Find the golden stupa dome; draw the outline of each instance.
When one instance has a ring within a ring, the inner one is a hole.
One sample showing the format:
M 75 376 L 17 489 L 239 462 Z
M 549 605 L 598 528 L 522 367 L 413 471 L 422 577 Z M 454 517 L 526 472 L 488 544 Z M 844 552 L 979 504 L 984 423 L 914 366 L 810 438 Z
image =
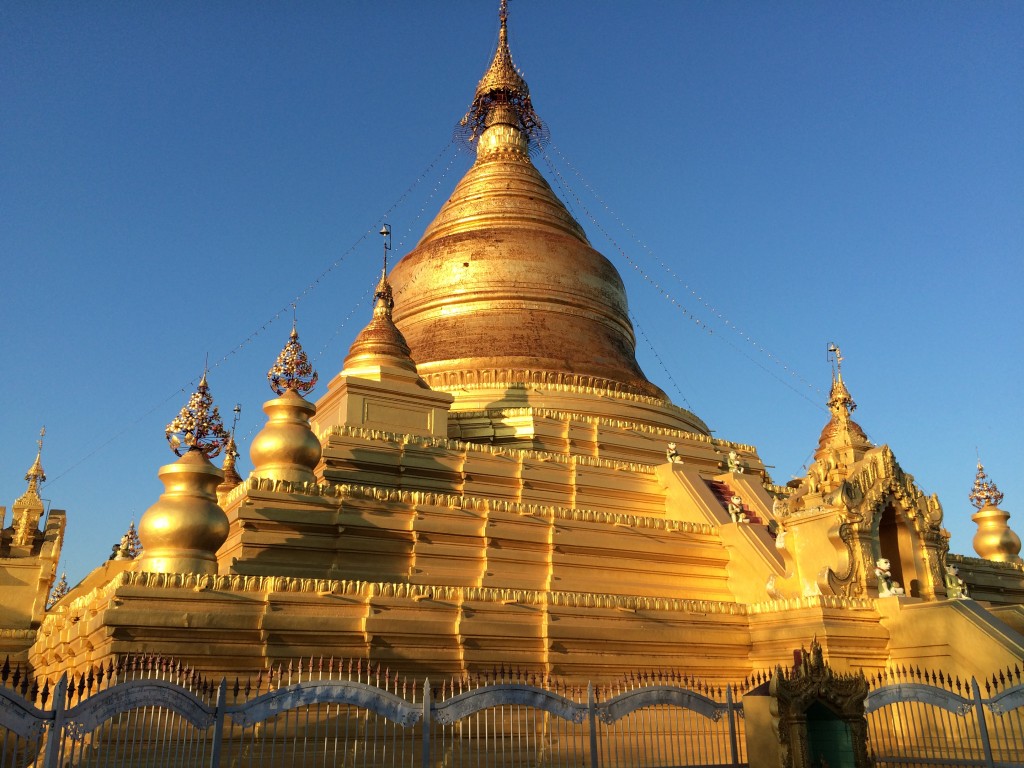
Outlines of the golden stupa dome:
M 581 228 L 530 160 L 529 147 L 543 132 L 524 81 L 515 68 L 507 45 L 506 14 L 503 6 L 499 47 L 463 123 L 477 147 L 477 159 L 425 232 L 418 245 L 397 264 L 389 277 L 398 300 L 393 319 L 408 345 L 422 379 L 433 388 L 450 391 L 487 381 L 496 385 L 565 384 L 666 400 L 664 393 L 647 379 L 635 360 L 635 340 L 622 279 L 611 262 L 591 246 Z

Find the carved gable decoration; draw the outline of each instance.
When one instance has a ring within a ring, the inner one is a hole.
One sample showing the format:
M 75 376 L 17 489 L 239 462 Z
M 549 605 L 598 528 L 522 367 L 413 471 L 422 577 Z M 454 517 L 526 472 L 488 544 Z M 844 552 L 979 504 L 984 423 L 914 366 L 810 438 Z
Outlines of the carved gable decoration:
M 788 572 L 786 578 L 775 582 L 774 589 L 785 597 L 803 594 L 832 594 L 850 597 L 872 597 L 905 594 L 930 600 L 945 596 L 943 577 L 949 534 L 942 528 L 943 510 L 936 496 L 927 496 L 916 486 L 913 476 L 902 470 L 889 447 L 885 445 L 867 450 L 857 462 L 848 466 L 840 462 L 817 461 L 781 510 L 780 522 L 785 533 L 782 548 Z
M 810 652 L 802 651 L 800 661 L 791 672 L 777 667 L 769 687 L 769 693 L 775 700 L 776 724 L 781 750 L 781 764 L 787 768 L 808 768 L 822 764 L 826 752 L 838 749 L 852 751 L 853 763 L 858 768 L 865 768 L 869 765 L 866 745 L 867 733 L 864 705 L 868 690 L 868 684 L 863 674 L 838 674 L 825 664 L 820 644 L 816 640 L 811 643 Z

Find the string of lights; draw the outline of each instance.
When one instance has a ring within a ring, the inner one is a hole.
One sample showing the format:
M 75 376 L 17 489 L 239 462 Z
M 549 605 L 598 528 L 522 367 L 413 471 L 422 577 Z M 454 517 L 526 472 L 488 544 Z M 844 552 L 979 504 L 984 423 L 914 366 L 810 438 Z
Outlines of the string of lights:
M 751 356 L 720 334 L 715 334 L 712 328 L 685 307 L 631 257 L 583 202 L 556 166 L 546 151 L 543 156 L 550 171 L 559 180 L 558 185 L 570 195 L 589 220 L 627 263 L 651 286 L 664 298 L 668 301 L 688 319 L 711 336 L 721 339 L 743 357 L 818 409 L 825 410 L 818 402 Z
M 708 302 L 705 298 L 692 288 L 662 259 L 618 216 L 590 183 L 584 178 L 580 172 L 552 141 L 549 146 L 572 172 L 577 179 L 613 219 L 633 240 L 645 252 L 669 275 L 688 291 L 692 297 L 717 319 L 778 366 L 818 395 L 824 397 L 822 390 L 810 382 L 733 322 L 719 310 Z
M 682 401 L 691 412 L 696 412 L 688 400 L 655 347 L 632 311 L 629 311 L 629 317 L 634 327 L 640 335 L 662 370 L 664 374 Z
M 456 143 L 452 138 L 406 189 L 378 218 L 375 225 L 366 230 L 338 257 L 288 302 L 234 347 L 207 366 L 207 371 L 217 369 L 249 345 L 283 316 L 290 316 L 300 303 L 316 289 L 324 279 L 343 263 L 372 234 L 376 234 L 380 226 L 413 192 L 432 172 L 446 154 L 452 155 L 445 168 L 444 175 L 448 172 L 457 153 L 450 152 Z M 51 486 L 115 442 L 145 419 L 174 399 L 190 392 L 198 384 L 198 378 L 192 378 L 133 419 L 120 422 L 125 425 L 79 459 L 71 463 L 59 474 L 48 479 L 47 486 Z M 348 321 L 360 304 L 356 304 L 336 332 L 335 336 Z M 435 194 L 440 184 L 440 179 L 431 194 Z M 417 218 L 423 215 L 422 207 Z M 320 354 L 324 354 L 326 347 Z

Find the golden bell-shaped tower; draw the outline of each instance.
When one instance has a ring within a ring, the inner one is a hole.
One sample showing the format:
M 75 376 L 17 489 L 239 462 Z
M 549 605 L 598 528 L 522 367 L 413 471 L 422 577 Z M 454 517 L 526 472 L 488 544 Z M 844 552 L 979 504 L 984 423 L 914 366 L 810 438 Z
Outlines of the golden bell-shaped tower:
M 180 457 L 178 461 L 160 468 L 158 475 L 166 488 L 158 500 L 143 515 L 137 532 L 144 550 L 137 569 L 150 572 L 213 574 L 217 572 L 216 552 L 228 535 L 228 519 L 217 502 L 216 489 L 223 479 L 223 472 L 209 461 L 220 453 L 228 437 L 212 399 L 205 372 L 197 389 L 179 415 L 167 426 L 166 436 L 173 451 Z
M 635 342 L 623 282 L 611 262 L 591 246 L 581 228 L 530 160 L 530 149 L 543 138 L 544 129 L 533 108 L 527 84 L 514 65 L 508 43 L 506 9 L 502 3 L 500 38 L 492 63 L 478 85 L 473 102 L 462 124 L 469 141 L 476 143 L 476 160 L 414 248 L 395 267 L 390 277 L 398 301 L 393 320 L 408 343 L 421 376 L 430 387 L 455 393 L 457 400 L 467 388 L 488 386 L 499 394 L 541 386 L 554 390 L 565 386 L 666 399 L 664 393 L 647 379 L 635 360 Z M 689 428 L 704 432 L 705 426 L 695 418 Z
M 263 409 L 268 417 L 267 423 L 250 446 L 250 457 L 254 465 L 253 476 L 295 483 L 315 482 L 313 471 L 320 459 L 322 446 L 310 426 L 310 418 L 316 414 L 316 407 L 302 396 L 312 390 L 318 380 L 299 341 L 297 331 L 293 324 L 290 338 L 268 374 L 269 386 L 280 396 L 264 403 Z
M 998 562 L 1009 562 L 1020 563 L 1021 539 L 1008 525 L 1009 514 L 998 507 L 1004 496 L 986 474 L 979 459 L 975 482 L 969 498 L 978 511 L 971 518 L 979 526 L 972 543 L 975 550 L 981 558 Z

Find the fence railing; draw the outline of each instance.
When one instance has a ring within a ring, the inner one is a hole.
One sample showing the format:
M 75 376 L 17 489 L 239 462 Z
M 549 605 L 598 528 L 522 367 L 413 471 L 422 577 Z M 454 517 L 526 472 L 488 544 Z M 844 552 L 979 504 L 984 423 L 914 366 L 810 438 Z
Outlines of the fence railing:
M 1019 666 L 1013 670 L 1001 671 L 980 683 L 974 678 L 963 680 L 939 673 L 902 669 L 890 671 L 869 681 L 871 688 L 865 706 L 868 721 L 869 755 L 877 766 L 941 765 L 946 766 L 983 766 L 987 768 L 1024 767 L 1024 687 Z
M 266 680 L 216 684 L 180 668 L 156 670 L 131 679 L 119 667 L 39 686 L 21 683 L 22 692 L 0 689 L 0 768 L 11 766 L 260 766 L 342 766 L 372 768 L 432 766 L 503 768 L 556 766 L 587 768 L 623 766 L 746 766 L 744 725 L 739 686 L 714 687 L 673 675 L 633 677 L 615 684 L 583 687 L 511 673 L 485 677 L 447 680 L 438 687 L 404 680 L 383 670 L 349 664 L 346 671 L 330 662 L 328 669 L 280 670 Z

